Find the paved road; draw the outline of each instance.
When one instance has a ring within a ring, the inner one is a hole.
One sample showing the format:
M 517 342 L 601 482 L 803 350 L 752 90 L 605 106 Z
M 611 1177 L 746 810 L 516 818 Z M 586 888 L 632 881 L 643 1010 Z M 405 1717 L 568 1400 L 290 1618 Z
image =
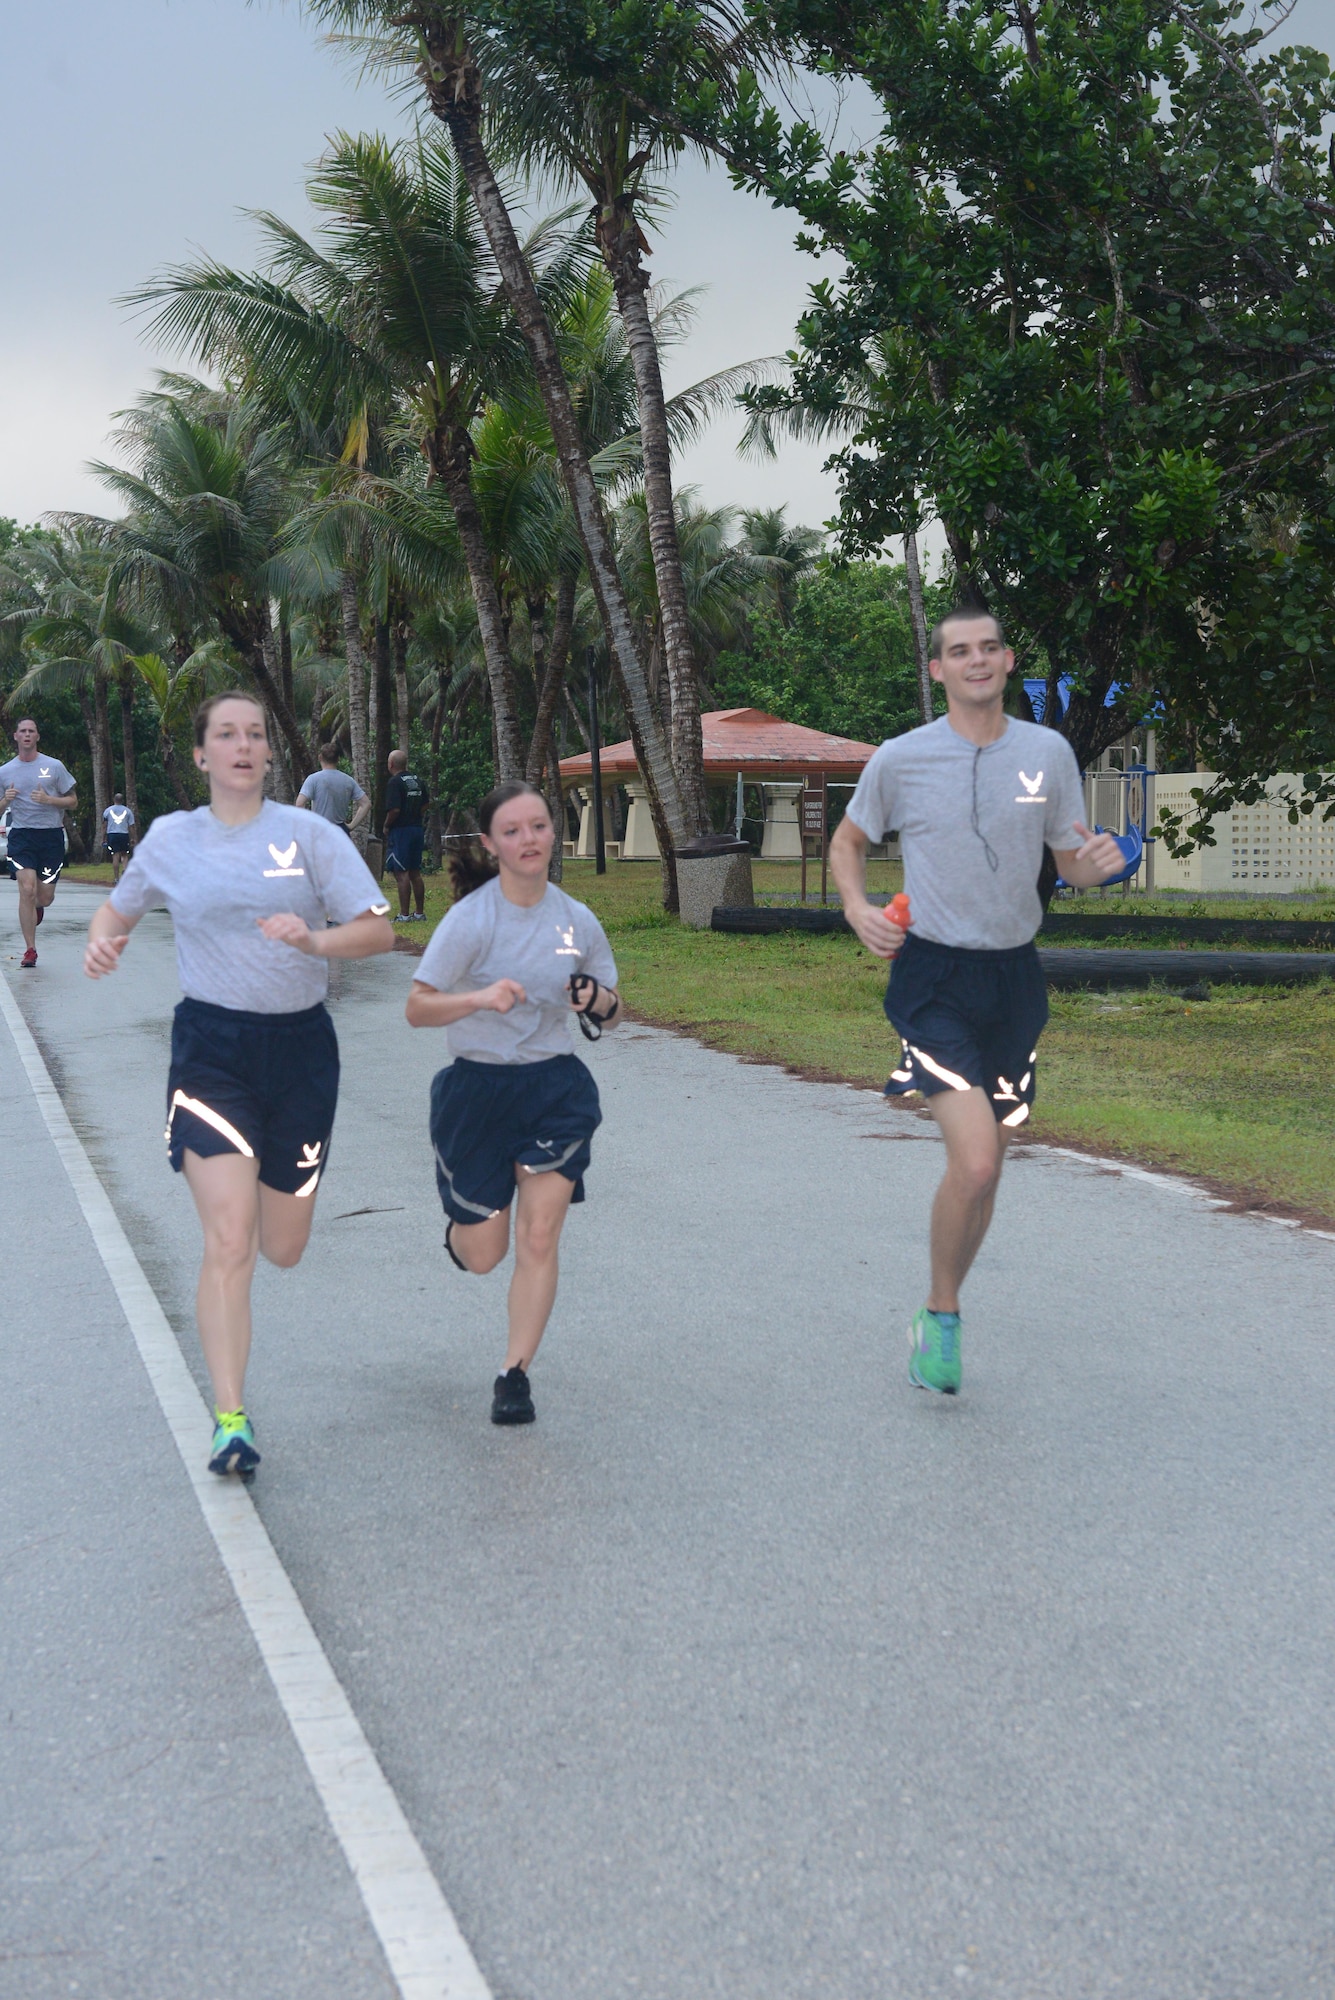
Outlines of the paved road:
M 866 1093 L 805 1083 L 633 1026 L 591 1052 L 606 1109 L 585 1209 L 571 1217 L 561 1300 L 535 1376 L 538 1425 L 504 1434 L 485 1421 L 500 1337 L 504 1279 L 467 1280 L 445 1264 L 422 1114 L 439 1042 L 400 1025 L 410 961 L 345 969 L 335 1001 L 346 1087 L 311 1253 L 299 1273 L 263 1276 L 252 1397 L 267 1458 L 255 1495 L 274 1543 L 499 2000 L 928 2000 L 969 1992 L 999 2000 L 1286 2000 L 1335 1993 L 1333 1490 L 1335 1244 L 1212 1209 L 1198 1197 L 1030 1148 L 1013 1163 L 969 1298 L 965 1396 L 952 1405 L 907 1390 L 902 1327 L 921 1294 L 921 1230 L 940 1155 L 930 1130 Z M 0 1461 L 7 1814 L 0 1995 L 194 1996 L 229 1958 L 253 1993 L 386 1995 L 384 1965 L 203 1531 L 137 1361 L 0 1030 L 5 1135 L 7 1448 Z M 77 977 L 76 931 L 89 897 L 62 888 L 34 976 L 3 965 L 189 1358 L 194 1217 L 161 1156 L 161 1098 L 173 980 L 167 920 L 147 918 L 117 979 L 97 988 Z

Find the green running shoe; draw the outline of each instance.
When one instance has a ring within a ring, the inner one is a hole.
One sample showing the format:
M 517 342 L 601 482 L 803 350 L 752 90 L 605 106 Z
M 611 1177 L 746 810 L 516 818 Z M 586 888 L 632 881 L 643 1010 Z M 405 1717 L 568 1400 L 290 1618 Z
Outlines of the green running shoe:
M 256 1448 L 252 1426 L 243 1409 L 229 1412 L 217 1411 L 208 1470 L 220 1476 L 236 1471 L 243 1479 L 252 1476 L 261 1456 Z
M 915 1316 L 908 1331 L 910 1350 L 909 1379 L 914 1386 L 946 1395 L 956 1395 L 961 1384 L 960 1319 L 958 1314 L 938 1315 L 924 1306 Z

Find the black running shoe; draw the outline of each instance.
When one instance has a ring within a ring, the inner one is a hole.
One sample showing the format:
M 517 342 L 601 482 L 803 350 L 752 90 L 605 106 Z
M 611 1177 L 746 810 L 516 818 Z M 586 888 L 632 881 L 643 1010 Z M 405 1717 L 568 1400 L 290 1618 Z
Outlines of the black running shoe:
M 491 1420 L 496 1425 L 516 1425 L 530 1423 L 536 1419 L 528 1378 L 523 1368 L 517 1364 L 495 1380 Z

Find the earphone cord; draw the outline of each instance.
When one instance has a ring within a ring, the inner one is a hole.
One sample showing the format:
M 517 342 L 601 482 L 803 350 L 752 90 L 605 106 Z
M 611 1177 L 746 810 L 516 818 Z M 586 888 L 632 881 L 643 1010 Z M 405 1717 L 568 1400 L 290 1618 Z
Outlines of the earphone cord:
M 975 748 L 972 772 L 972 799 L 971 824 L 973 832 L 982 843 L 990 869 L 995 873 L 999 870 L 999 859 L 981 829 L 979 818 L 978 791 L 977 786 L 979 760 L 982 753 L 982 745 Z

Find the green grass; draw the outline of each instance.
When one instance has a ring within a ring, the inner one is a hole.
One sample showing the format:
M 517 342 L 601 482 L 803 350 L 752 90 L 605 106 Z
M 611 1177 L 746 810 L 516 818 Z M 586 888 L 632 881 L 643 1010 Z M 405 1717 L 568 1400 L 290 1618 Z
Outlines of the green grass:
M 1034 1137 L 1115 1154 L 1211 1179 L 1246 1201 L 1291 1208 L 1335 1225 L 1335 983 L 1291 988 L 1216 987 L 1209 1002 L 1187 1002 L 1163 992 L 1055 994 L 1041 1050 L 1039 1100 L 1030 1130 Z M 613 862 L 601 879 L 590 862 L 567 862 L 564 887 L 597 911 L 611 938 L 627 1003 L 641 1018 L 691 1033 L 712 1046 L 817 1076 L 881 1087 L 897 1053 L 881 1008 L 886 970 L 847 935 L 742 937 L 686 930 L 659 908 L 659 871 L 654 864 Z M 1258 916 L 1328 914 L 1320 899 L 1298 911 L 1290 899 L 1194 903 L 1185 898 L 1128 898 L 1135 910 Z M 791 864 L 756 864 L 757 890 L 798 886 Z M 427 877 L 427 915 L 438 921 L 450 902 L 445 877 Z M 109 866 L 67 870 L 80 880 L 110 881 Z M 1080 899 L 1094 909 L 1120 909 L 1122 897 Z M 414 946 L 431 934 L 424 926 L 407 934 Z
M 1105 1151 L 1211 1179 L 1246 1201 L 1291 1208 L 1335 1224 L 1335 983 L 1294 988 L 1217 988 L 1209 1002 L 1185 1002 L 1170 993 L 1055 994 L 1041 1053 L 1039 1101 L 1030 1130 L 1034 1137 Z M 612 865 L 601 881 L 588 863 L 567 863 L 565 887 L 598 911 L 613 942 L 628 1003 L 643 1018 L 685 1030 L 716 1047 L 822 1076 L 880 1087 L 896 1052 L 883 1012 L 885 970 L 848 935 L 740 937 L 686 931 L 657 908 L 657 870 L 642 864 Z M 1250 905 L 1228 914 L 1285 914 L 1287 906 Z

